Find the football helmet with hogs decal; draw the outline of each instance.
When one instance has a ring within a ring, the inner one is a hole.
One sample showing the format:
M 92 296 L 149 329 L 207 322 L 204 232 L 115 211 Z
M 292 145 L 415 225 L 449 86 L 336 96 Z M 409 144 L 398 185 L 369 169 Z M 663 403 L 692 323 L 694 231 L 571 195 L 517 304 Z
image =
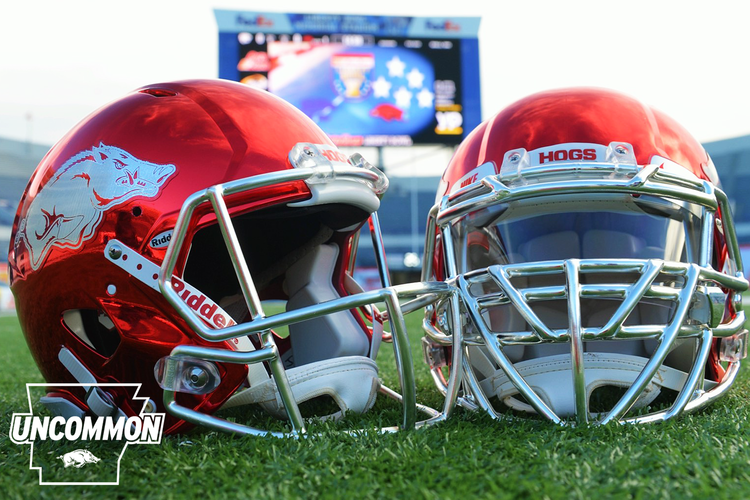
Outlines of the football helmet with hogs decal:
M 34 173 L 18 207 L 9 254 L 11 286 L 27 344 L 49 388 L 41 403 L 60 416 L 126 415 L 166 411 L 165 433 L 179 433 L 198 425 L 246 434 L 302 435 L 307 429 L 299 404 L 319 398 L 330 399 L 322 418 L 371 409 L 377 395 L 384 392 L 403 402 L 403 418 L 393 429 L 415 427 L 417 410 L 413 370 L 399 298 L 416 298 L 423 290 L 418 286 L 390 287 L 376 212 L 389 181 L 359 155 L 345 156 L 313 122 L 294 107 L 267 92 L 222 80 L 195 80 L 156 84 L 140 88 L 90 114 L 50 149 Z M 352 278 L 359 232 L 366 225 L 374 237 L 383 288 L 364 292 Z M 215 415 L 220 409 L 252 404 L 291 422 L 289 431 L 269 431 Z M 382 339 L 393 342 L 401 395 L 381 385 L 376 357 Z M 145 407 L 133 404 L 132 396 L 107 383 L 141 383 L 140 395 L 150 398 Z M 284 311 L 269 310 L 269 300 L 286 306 Z M 391 334 L 382 329 L 389 322 Z
M 460 145 L 444 173 L 428 220 L 423 280 L 444 280 L 457 290 L 425 309 L 423 349 L 437 387 L 447 397 L 443 413 L 448 415 L 457 405 L 485 411 L 495 418 L 512 418 L 531 412 L 556 423 L 652 422 L 665 420 L 702 407 L 724 394 L 733 382 L 746 352 L 747 334 L 740 296 L 747 288 L 728 200 L 720 185 L 716 169 L 702 146 L 680 125 L 661 112 L 618 92 L 593 88 L 572 88 L 541 92 L 515 102 L 476 128 Z

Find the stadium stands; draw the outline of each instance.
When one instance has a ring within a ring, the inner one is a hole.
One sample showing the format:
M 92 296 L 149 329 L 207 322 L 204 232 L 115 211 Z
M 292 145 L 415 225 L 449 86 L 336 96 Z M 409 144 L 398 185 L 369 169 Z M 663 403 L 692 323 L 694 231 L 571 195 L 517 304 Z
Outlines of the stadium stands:
M 390 175 L 391 185 L 383 200 L 379 214 L 389 266 L 396 282 L 417 278 L 421 267 L 422 250 L 427 213 L 432 206 L 439 179 L 438 177 L 406 177 Z M 18 202 L 32 172 L 47 150 L 47 146 L 0 138 L 0 262 L 6 262 L 9 244 L 10 229 Z M 723 187 L 732 201 L 739 239 L 750 251 L 750 198 L 744 196 L 744 190 L 750 183 L 750 135 L 705 144 L 719 171 Z M 360 249 L 358 263 L 365 271 L 374 267 L 375 263 L 371 240 L 366 233 L 360 239 Z
M 719 173 L 723 189 L 730 200 L 739 240 L 741 245 L 750 245 L 750 198 L 745 190 L 750 186 L 750 135 L 707 143 L 703 145 L 710 155 Z M 748 267 L 747 259 L 744 267 Z

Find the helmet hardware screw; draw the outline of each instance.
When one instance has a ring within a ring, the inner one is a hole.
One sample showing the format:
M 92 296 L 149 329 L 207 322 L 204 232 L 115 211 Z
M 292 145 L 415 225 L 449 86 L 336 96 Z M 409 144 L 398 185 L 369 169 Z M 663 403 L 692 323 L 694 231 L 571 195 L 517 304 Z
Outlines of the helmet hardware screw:
M 734 293 L 733 296 L 733 300 L 735 308 L 738 311 L 742 309 L 743 298 L 741 293 Z
M 122 256 L 122 251 L 121 247 L 117 245 L 114 245 L 110 247 L 108 252 L 111 259 L 117 260 L 118 259 Z
M 437 320 L 438 324 L 442 327 L 445 327 L 447 324 L 447 319 L 445 313 L 441 313 L 437 316 Z
M 615 147 L 615 152 L 620 155 L 624 155 L 628 153 L 628 149 L 621 145 L 619 145 Z
M 189 382 L 193 387 L 198 388 L 204 387 L 208 381 L 208 373 L 204 370 L 198 367 L 191 367 L 188 371 L 186 375 Z

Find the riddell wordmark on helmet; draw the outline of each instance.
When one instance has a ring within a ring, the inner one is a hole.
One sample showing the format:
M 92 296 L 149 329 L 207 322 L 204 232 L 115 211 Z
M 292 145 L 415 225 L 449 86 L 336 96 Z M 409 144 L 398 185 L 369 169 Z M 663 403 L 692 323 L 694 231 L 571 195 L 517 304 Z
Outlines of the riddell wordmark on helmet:
M 150 244 L 151 248 L 157 249 L 162 248 L 166 248 L 171 240 L 173 231 L 169 230 L 164 232 L 157 235 L 151 239 Z
M 220 309 L 218 305 L 205 295 L 194 289 L 178 278 L 172 278 L 172 286 L 175 291 L 188 307 L 197 313 L 211 325 L 217 328 L 224 328 L 237 324 L 227 313 Z

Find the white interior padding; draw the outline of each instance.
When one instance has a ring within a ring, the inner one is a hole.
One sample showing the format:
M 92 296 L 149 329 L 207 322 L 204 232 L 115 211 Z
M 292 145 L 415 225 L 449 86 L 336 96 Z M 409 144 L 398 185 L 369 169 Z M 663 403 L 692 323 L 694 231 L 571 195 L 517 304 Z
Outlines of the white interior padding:
M 289 326 L 294 366 L 298 366 L 322 360 L 345 356 L 367 356 L 369 349 L 369 339 L 350 311 L 342 311 L 337 313 L 325 315 Z M 287 272 L 285 286 L 288 295 L 287 310 L 294 310 L 340 298 L 339 294 L 333 286 L 332 278 L 339 250 L 336 244 L 321 245 L 294 264 Z
M 544 402 L 560 417 L 570 417 L 575 415 L 575 398 L 571 357 L 568 353 L 523 361 L 514 364 L 517 371 Z M 611 352 L 585 352 L 584 357 L 586 390 L 588 399 L 597 388 L 609 386 L 626 388 L 631 386 L 649 359 L 643 357 Z M 520 393 L 501 369 L 494 370 L 493 365 L 480 348 L 474 347 L 471 352 L 472 364 L 477 372 L 483 390 L 490 396 L 496 396 L 507 405 L 516 410 L 534 412 L 531 406 L 515 398 Z M 687 378 L 687 373 L 667 366 L 662 365 L 636 402 L 634 408 L 646 406 L 653 401 L 663 387 L 676 391 L 681 390 Z M 706 389 L 716 384 L 706 380 Z
M 374 403 L 380 386 L 377 365 L 372 359 L 360 356 L 348 356 L 307 364 L 299 367 L 287 369 L 286 373 L 294 396 L 298 404 L 323 396 L 328 396 L 334 400 L 341 411 L 321 418 L 337 418 L 347 411 L 362 413 L 370 409 Z M 277 389 L 275 380 L 272 378 L 267 381 L 246 389 L 233 395 L 223 407 L 227 408 L 249 404 L 258 404 L 275 417 L 286 419 L 287 414 Z

